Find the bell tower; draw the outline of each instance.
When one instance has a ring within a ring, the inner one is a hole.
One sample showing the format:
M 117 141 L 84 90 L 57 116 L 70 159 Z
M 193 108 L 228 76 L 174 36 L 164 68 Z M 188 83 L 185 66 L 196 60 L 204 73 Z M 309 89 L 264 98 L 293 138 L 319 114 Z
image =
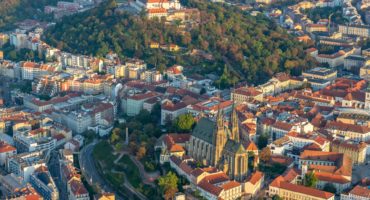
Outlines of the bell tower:
M 235 106 L 235 102 L 232 107 L 231 122 L 231 139 L 235 141 L 235 142 L 239 142 L 240 140 L 239 129 L 238 118 Z
M 214 147 L 215 145 L 214 152 L 214 160 L 213 162 L 214 166 L 218 166 L 220 162 L 220 160 L 222 156 L 223 149 L 227 140 L 224 124 L 223 115 L 222 109 L 219 108 L 216 120 L 215 134 L 214 139 Z

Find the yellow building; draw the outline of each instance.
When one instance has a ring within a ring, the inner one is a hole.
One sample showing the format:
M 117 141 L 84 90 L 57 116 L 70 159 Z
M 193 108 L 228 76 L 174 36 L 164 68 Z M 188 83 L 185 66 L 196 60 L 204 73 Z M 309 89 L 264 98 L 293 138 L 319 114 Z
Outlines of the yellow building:
M 158 49 L 159 47 L 159 43 L 157 42 L 151 42 L 150 44 L 150 48 L 154 49 Z
M 308 199 L 315 200 L 334 200 L 334 194 L 311 188 L 300 185 L 297 185 L 286 182 L 282 182 L 280 185 L 279 195 L 282 199 L 297 200 L 304 200 Z
M 115 195 L 112 193 L 102 193 L 104 194 L 100 194 L 96 199 L 97 200 L 115 200 Z
M 367 145 L 364 142 L 356 143 L 351 142 L 347 141 L 334 140 L 331 145 L 331 151 L 334 152 L 342 153 L 351 158 L 353 164 L 362 164 L 365 162 L 366 158 L 366 149 Z
M 263 93 L 260 91 L 252 87 L 240 87 L 242 88 L 235 89 L 231 94 L 231 100 L 238 104 L 245 102 L 248 102 L 253 100 L 262 101 L 263 101 Z
M 281 198 L 283 199 L 294 200 L 308 200 L 306 199 L 313 200 L 334 200 L 335 195 L 331 193 L 312 188 L 300 185 L 294 184 L 290 182 L 285 178 L 283 176 L 279 176 L 273 180 L 269 186 L 269 196 L 271 197 L 277 195 Z

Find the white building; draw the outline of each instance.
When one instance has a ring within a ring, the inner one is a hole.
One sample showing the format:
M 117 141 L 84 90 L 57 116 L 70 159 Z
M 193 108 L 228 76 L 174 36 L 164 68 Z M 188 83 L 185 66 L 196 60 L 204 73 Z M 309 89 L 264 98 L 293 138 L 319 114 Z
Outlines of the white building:
M 0 141 L 0 166 L 4 166 L 5 165 L 8 158 L 13 156 L 17 154 L 17 149 L 7 143 L 3 141 Z
M 7 164 L 7 169 L 9 173 L 13 173 L 18 176 L 22 178 L 25 182 L 28 182 L 31 175 L 32 174 L 34 173 L 35 169 L 36 169 L 42 166 L 46 166 L 45 160 L 46 156 L 46 155 L 39 151 L 38 152 L 24 153 L 13 156 L 8 159 Z

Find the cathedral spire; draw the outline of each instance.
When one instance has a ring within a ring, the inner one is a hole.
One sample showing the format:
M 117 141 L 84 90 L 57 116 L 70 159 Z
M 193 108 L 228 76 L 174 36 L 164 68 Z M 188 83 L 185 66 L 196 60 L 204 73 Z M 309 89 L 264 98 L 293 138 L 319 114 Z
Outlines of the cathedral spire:
M 221 106 L 218 106 L 218 111 L 216 119 L 217 127 L 218 130 L 220 130 L 224 128 L 223 114 L 223 110 L 219 107 Z
M 234 141 L 239 142 L 240 138 L 239 137 L 239 130 L 238 117 L 237 115 L 235 103 L 234 102 L 232 108 L 231 121 L 230 119 L 231 123 L 231 127 L 232 125 L 231 132 L 231 136 Z

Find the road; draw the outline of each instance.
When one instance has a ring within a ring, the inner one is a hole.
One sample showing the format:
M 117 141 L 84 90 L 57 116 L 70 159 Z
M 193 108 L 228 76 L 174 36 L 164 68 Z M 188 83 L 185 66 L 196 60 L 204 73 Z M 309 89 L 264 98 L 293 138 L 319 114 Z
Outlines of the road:
M 100 188 L 106 192 L 113 193 L 115 193 L 116 197 L 116 199 L 120 200 L 127 199 L 127 197 L 125 198 L 111 187 L 104 178 L 101 177 L 95 165 L 95 164 L 93 156 L 93 151 L 94 147 L 97 143 L 96 141 L 90 144 L 89 144 L 82 149 L 79 156 L 79 160 L 82 173 L 86 178 L 87 181 L 92 185 L 96 185 Z M 143 195 L 142 194 L 137 192 L 131 185 L 126 182 L 125 181 L 124 188 L 124 189 L 132 195 L 139 197 L 139 199 L 146 200 L 147 198 Z
M 59 193 L 59 199 L 62 200 L 68 200 L 66 188 L 62 186 L 61 179 L 60 174 L 61 176 L 60 170 L 59 159 L 58 150 L 52 150 L 50 154 L 50 159 L 48 163 L 48 167 L 49 171 L 52 176 L 55 183 L 58 189 Z

